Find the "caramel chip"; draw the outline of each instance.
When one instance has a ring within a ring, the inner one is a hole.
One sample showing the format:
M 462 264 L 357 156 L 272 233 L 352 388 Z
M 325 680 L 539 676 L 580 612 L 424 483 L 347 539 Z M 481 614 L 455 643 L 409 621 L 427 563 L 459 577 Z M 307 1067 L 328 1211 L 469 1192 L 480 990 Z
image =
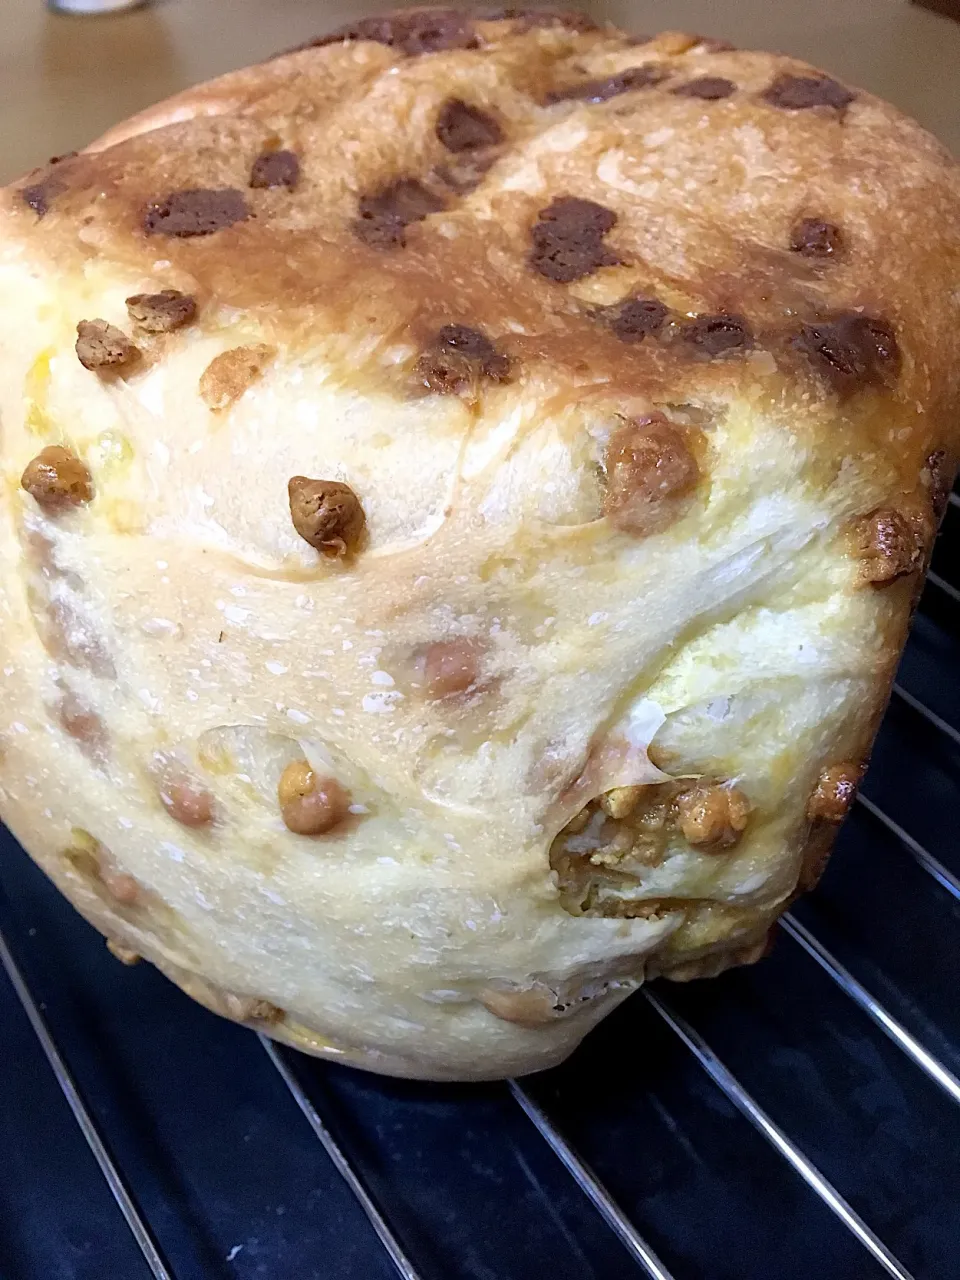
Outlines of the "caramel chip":
M 366 526 L 363 509 L 354 491 L 348 486 L 337 481 L 312 479 L 304 476 L 293 476 L 288 483 L 288 494 L 292 521 L 297 532 L 304 540 L 327 556 L 339 557 L 355 550 Z
M 266 365 L 275 353 L 275 349 L 267 344 L 257 343 L 234 348 L 224 352 L 213 359 L 204 371 L 199 381 L 199 393 L 204 402 L 212 411 L 218 412 L 227 408 L 243 395 L 261 376 Z
M 290 150 L 277 150 L 263 152 L 253 163 L 249 184 L 251 188 L 271 188 L 283 186 L 292 191 L 297 186 L 300 176 L 300 165 L 298 157 Z
M 878 587 L 885 586 L 918 569 L 923 562 L 924 542 L 920 529 L 915 527 L 899 512 L 892 508 L 880 508 L 860 518 L 855 525 L 858 555 L 862 562 L 861 579 Z
M 167 332 L 175 330 L 191 322 L 196 317 L 197 305 L 193 296 L 174 289 L 167 289 L 155 294 L 135 294 L 126 299 L 127 311 L 133 321 L 146 332 Z
M 306 760 L 298 760 L 290 763 L 284 770 L 278 785 L 278 798 L 284 823 L 290 831 L 302 835 L 318 835 L 326 833 L 342 822 L 349 812 L 350 795 L 335 778 L 318 776 Z
M 118 371 L 128 368 L 139 360 L 140 352 L 133 342 L 119 329 L 101 318 L 88 321 L 81 321 L 77 326 L 76 352 L 81 364 L 87 369 L 93 371 Z
M 91 501 L 94 495 L 91 473 L 85 464 L 70 450 L 61 446 L 47 446 L 28 464 L 21 477 L 21 485 L 37 502 L 40 507 L 49 513 L 58 513 Z
M 811 821 L 841 823 L 852 806 L 864 771 L 862 764 L 845 762 L 828 767 L 821 773 L 806 806 L 806 815 Z
M 680 829 L 687 842 L 707 852 L 723 852 L 738 841 L 746 827 L 751 807 L 744 793 L 738 787 L 699 783 L 678 797 L 677 808 Z
M 683 505 L 699 480 L 699 468 L 681 431 L 659 415 L 635 420 L 624 425 L 611 437 L 605 460 L 607 483 L 602 510 L 614 527 L 635 536 L 644 536 L 661 530 L 679 516 Z
M 465 693 L 476 685 L 479 678 L 483 647 L 479 641 L 468 637 L 455 637 L 448 640 L 437 641 L 429 645 L 418 655 L 417 662 L 429 698 L 438 699 Z
M 147 234 L 160 234 L 178 237 L 206 236 L 246 219 L 251 215 L 242 192 L 233 188 L 207 189 L 195 188 L 172 192 L 160 201 L 149 205 L 144 213 L 143 226 Z
M 160 800 L 170 816 L 183 825 L 192 828 L 199 828 L 210 824 L 214 817 L 214 800 L 210 792 L 198 784 L 185 778 L 164 782 L 159 791 Z

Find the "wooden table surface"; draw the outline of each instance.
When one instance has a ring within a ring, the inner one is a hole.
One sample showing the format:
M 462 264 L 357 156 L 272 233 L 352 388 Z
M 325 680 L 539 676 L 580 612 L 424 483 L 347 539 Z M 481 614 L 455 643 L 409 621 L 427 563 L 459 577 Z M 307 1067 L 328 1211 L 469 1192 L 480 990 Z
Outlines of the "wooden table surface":
M 49 156 L 82 146 L 116 121 L 185 86 L 295 44 L 358 15 L 389 7 L 382 4 L 332 3 L 321 0 L 161 0 L 133 12 L 103 17 L 74 17 L 50 13 L 41 0 L 0 0 L 0 181 L 8 181 Z M 680 28 L 728 38 L 741 46 L 779 49 L 806 58 L 897 103 L 930 128 L 960 156 L 960 24 L 902 0 L 585 0 L 580 7 L 639 32 Z

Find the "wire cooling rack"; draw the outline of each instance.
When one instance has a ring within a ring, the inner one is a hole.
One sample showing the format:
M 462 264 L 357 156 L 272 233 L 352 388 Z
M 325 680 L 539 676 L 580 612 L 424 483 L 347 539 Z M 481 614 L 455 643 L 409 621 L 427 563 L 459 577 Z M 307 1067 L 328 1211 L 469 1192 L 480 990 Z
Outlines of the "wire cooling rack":
M 362 1280 L 530 1280 L 672 1280 L 873 1280 L 956 1280 L 960 1273 L 960 855 L 956 838 L 960 793 L 960 499 L 954 494 L 865 788 L 822 883 L 782 920 L 780 944 L 762 965 L 685 987 L 654 983 L 615 1012 L 568 1063 L 544 1075 L 501 1085 L 439 1086 L 379 1079 L 300 1055 L 207 1014 L 145 965 L 124 970 L 6 835 L 0 858 L 0 1266 L 1 1280 Z

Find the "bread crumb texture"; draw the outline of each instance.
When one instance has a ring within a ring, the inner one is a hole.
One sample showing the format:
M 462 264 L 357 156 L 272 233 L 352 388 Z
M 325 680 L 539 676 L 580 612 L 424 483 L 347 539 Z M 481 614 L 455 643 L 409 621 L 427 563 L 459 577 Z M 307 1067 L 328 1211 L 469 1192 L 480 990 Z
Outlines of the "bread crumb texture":
M 124 961 L 143 955 L 212 1009 L 311 1051 L 384 1072 L 444 1079 L 496 1077 L 550 1066 L 646 977 L 698 978 L 758 958 L 784 905 L 817 878 L 861 777 L 956 465 L 960 414 L 960 180 L 938 142 L 886 104 L 803 63 L 676 32 L 640 40 L 576 14 L 517 9 L 383 14 L 179 95 L 16 183 L 0 195 L 0 406 L 4 436 L 0 809 L 16 835 Z

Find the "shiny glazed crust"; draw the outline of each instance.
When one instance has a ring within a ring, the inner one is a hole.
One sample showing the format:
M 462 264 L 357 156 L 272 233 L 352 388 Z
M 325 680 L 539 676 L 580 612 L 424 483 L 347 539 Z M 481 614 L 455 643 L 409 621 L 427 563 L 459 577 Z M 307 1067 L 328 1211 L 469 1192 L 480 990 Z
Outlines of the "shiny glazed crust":
M 759 958 L 778 913 L 817 877 L 863 772 L 957 458 L 960 417 L 960 180 L 943 148 L 893 108 L 795 61 L 671 32 L 643 41 L 580 18 L 515 10 L 477 16 L 430 10 L 389 15 L 179 95 L 5 190 L 0 211 L 0 396 L 6 481 L 0 537 L 2 814 L 35 860 L 124 957 L 142 954 L 208 1007 L 311 1051 L 383 1072 L 442 1079 L 491 1078 L 550 1066 L 647 976 L 698 977 Z

